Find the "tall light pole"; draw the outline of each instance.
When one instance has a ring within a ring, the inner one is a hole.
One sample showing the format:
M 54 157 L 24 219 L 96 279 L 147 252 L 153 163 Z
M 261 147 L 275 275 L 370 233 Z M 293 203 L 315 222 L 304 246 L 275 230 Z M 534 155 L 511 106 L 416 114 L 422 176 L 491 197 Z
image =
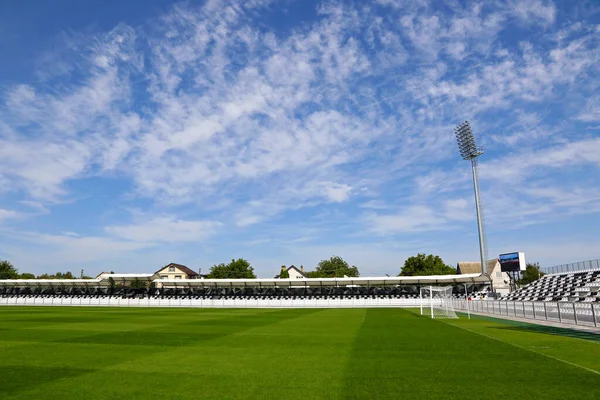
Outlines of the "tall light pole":
M 460 153 L 463 159 L 471 161 L 475 198 L 479 236 L 480 254 L 482 274 L 486 274 L 487 246 L 485 233 L 485 229 L 483 213 L 480 197 L 478 178 L 478 165 L 477 158 L 483 154 L 483 147 L 477 147 L 473 133 L 469 122 L 466 121 L 456 126 L 455 133 Z

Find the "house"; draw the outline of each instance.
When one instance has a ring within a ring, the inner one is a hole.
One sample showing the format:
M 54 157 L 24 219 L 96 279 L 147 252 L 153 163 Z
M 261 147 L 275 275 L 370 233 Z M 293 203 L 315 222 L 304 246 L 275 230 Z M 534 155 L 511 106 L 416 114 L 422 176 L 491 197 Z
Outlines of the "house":
M 508 294 L 510 291 L 510 278 L 508 273 L 501 271 L 499 259 L 487 260 L 486 273 L 490 278 L 494 291 L 499 294 Z M 458 274 L 468 274 L 481 273 L 481 262 L 457 262 L 457 270 Z
M 155 272 L 154 277 L 162 279 L 197 279 L 201 276 L 196 272 L 184 265 L 174 263 L 170 263 L 162 268 Z
M 303 279 L 308 277 L 305 275 L 303 266 L 300 267 L 300 269 L 292 265 L 286 269 L 289 275 L 289 279 Z M 273 278 L 279 278 L 280 276 L 281 275 L 277 275 Z

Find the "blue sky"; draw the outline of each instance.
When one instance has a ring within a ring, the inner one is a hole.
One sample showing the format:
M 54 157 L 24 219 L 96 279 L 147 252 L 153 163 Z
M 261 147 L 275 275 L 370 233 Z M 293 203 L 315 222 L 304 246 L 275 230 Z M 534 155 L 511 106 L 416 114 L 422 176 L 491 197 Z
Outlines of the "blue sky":
M 87 271 L 148 272 L 172 261 L 207 271 L 211 265 L 242 256 L 251 261 L 260 276 L 273 276 L 284 263 L 313 269 L 318 261 L 337 254 L 358 267 L 363 275 L 397 274 L 406 257 L 422 252 L 438 254 L 448 263 L 478 260 L 478 243 L 469 163 L 460 159 L 453 135 L 453 126 L 468 118 L 485 153 L 481 158 L 480 174 L 490 256 L 518 250 L 545 266 L 600 257 L 600 7 L 594 2 L 557 2 L 534 0 L 500 2 L 418 1 L 331 2 L 251 0 L 238 2 L 94 1 L 28 1 L 0 4 L 0 208 L 0 259 L 10 259 L 22 272 Z

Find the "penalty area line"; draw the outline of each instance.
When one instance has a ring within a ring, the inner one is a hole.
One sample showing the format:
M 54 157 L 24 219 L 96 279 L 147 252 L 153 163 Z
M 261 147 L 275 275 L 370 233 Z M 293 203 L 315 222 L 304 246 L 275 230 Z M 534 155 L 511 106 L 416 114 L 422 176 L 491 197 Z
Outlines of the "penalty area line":
M 464 327 L 459 326 L 443 320 L 438 319 L 438 321 L 442 322 L 454 327 L 491 339 L 495 341 L 513 346 L 520 349 L 535 353 L 554 360 L 582 369 L 600 376 L 600 371 L 595 370 L 578 364 L 555 357 L 538 351 L 509 342 L 504 341 L 500 339 L 478 332 L 469 329 Z

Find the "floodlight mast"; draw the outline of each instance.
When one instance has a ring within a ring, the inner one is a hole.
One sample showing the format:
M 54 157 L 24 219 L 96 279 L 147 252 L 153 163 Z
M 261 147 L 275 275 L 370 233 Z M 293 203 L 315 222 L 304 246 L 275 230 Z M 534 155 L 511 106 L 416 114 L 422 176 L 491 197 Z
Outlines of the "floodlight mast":
M 459 151 L 463 159 L 471 161 L 477 217 L 480 249 L 481 269 L 482 274 L 486 274 L 487 247 L 484 222 L 483 211 L 480 197 L 480 193 L 478 179 L 478 165 L 477 158 L 483 154 L 483 148 L 476 146 L 475 139 L 469 121 L 466 121 L 456 126 L 455 130 Z

